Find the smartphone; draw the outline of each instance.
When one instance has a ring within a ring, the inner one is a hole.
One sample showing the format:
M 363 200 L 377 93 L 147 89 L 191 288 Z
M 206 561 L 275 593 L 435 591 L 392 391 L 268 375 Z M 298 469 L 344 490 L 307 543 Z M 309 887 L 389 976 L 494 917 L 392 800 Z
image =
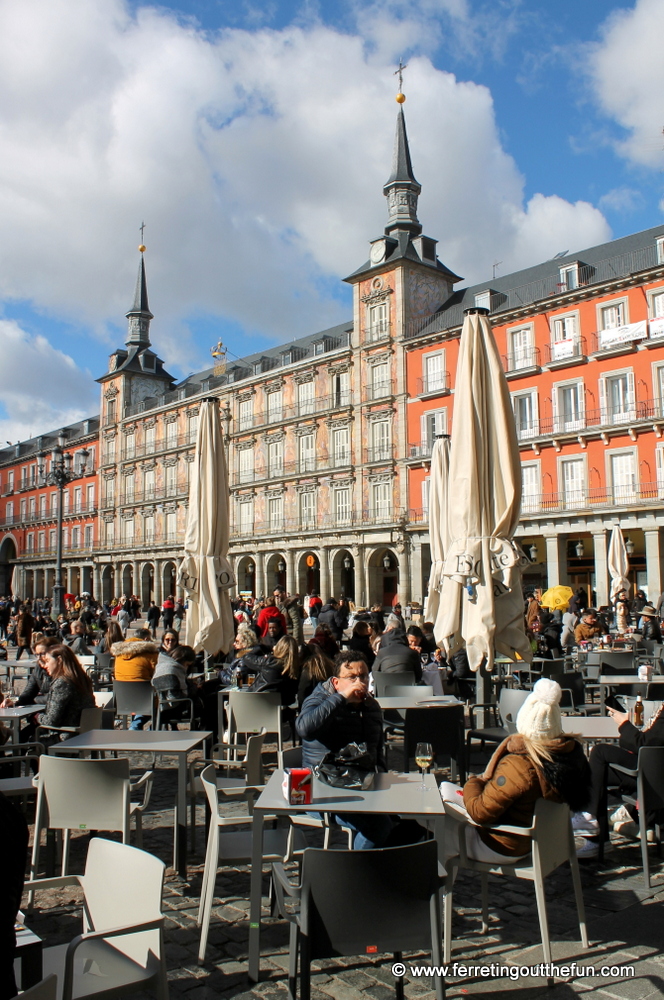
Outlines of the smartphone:
M 621 713 L 627 713 L 627 709 L 622 705 L 614 694 L 608 696 L 605 700 L 605 705 L 610 708 Z

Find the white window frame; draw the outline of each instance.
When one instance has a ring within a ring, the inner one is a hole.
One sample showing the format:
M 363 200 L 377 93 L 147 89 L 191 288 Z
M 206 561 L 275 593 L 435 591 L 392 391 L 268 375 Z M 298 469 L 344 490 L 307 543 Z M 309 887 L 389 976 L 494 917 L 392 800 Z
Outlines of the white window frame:
M 571 379 L 560 382 L 554 383 L 552 387 L 552 393 L 554 428 L 554 433 L 568 433 L 577 432 L 585 428 L 586 421 L 585 408 L 585 385 L 583 379 Z M 564 418 L 561 402 L 561 396 L 563 392 L 572 388 L 576 389 L 578 405 L 578 416 L 570 421 Z
M 370 461 L 386 461 L 392 459 L 392 427 L 390 419 L 372 421 L 370 425 Z M 379 432 L 378 428 L 384 427 L 388 428 L 386 432 Z
M 367 303 L 366 310 L 366 338 L 367 342 L 374 342 L 389 336 L 390 328 L 390 305 L 388 299 L 375 303 Z
M 268 423 L 277 423 L 282 421 L 283 417 L 283 392 L 281 387 L 272 391 L 266 392 L 266 414 Z
M 284 472 L 284 442 L 282 438 L 277 440 L 268 441 L 267 446 L 268 474 L 268 478 L 275 478 L 283 476 Z
M 540 431 L 539 404 L 539 395 L 537 389 L 531 387 L 511 394 L 513 411 L 516 425 L 517 437 L 519 441 L 530 439 L 539 435 Z M 516 405 L 518 400 L 525 398 L 531 398 L 531 403 L 532 417 L 530 423 L 524 427 L 520 427 L 517 418 Z
M 249 429 L 253 426 L 254 412 L 254 401 L 253 396 L 246 399 L 241 400 L 238 405 L 238 431 L 244 431 Z
M 392 482 L 380 482 L 371 484 L 370 490 L 371 502 L 370 514 L 373 519 L 378 521 L 388 521 L 392 519 L 393 515 L 393 486 Z
M 597 330 L 600 332 L 611 329 L 616 329 L 629 324 L 629 301 L 627 297 L 622 297 L 603 301 L 596 304 Z M 608 326 L 604 326 L 605 318 L 605 313 L 612 309 L 617 309 L 622 311 L 622 315 L 618 317 L 622 321 L 613 323 Z
M 420 434 L 421 450 L 429 454 L 433 448 L 436 437 L 447 433 L 447 408 L 441 408 L 433 410 L 428 410 L 421 414 L 420 421 Z M 429 424 L 431 421 L 434 425 L 432 432 L 429 431 Z
M 352 499 L 351 488 L 347 486 L 339 487 L 333 489 L 334 497 L 333 511 L 336 524 L 346 524 L 350 522 L 352 509 Z M 345 504 L 340 502 L 344 499 L 348 500 Z
M 317 499 L 315 490 L 301 492 L 299 496 L 299 514 L 300 526 L 309 528 L 315 526 L 317 521 Z
M 657 494 L 660 499 L 664 498 L 664 442 L 659 442 L 656 446 L 655 452 L 656 466 Z
M 154 469 L 145 469 L 143 472 L 143 500 L 154 500 L 156 495 L 156 478 Z
M 521 511 L 522 515 L 536 512 L 541 509 L 542 488 L 541 471 L 541 462 L 537 460 L 524 462 L 521 464 L 522 474 L 522 498 Z M 525 477 L 523 472 L 527 470 L 529 472 L 534 470 L 538 488 L 533 494 L 526 494 L 523 489 Z
M 178 541 L 177 509 L 174 511 L 169 511 L 165 514 L 164 523 L 164 528 L 165 536 L 167 541 L 176 542 Z
M 608 372 L 603 372 L 598 379 L 598 386 L 600 406 L 600 417 L 602 424 L 614 426 L 613 425 L 628 423 L 636 418 L 635 376 L 632 367 Z M 627 377 L 627 407 L 620 411 L 615 411 L 609 400 L 609 382 Z
M 375 400 L 390 395 L 391 391 L 390 366 L 389 360 L 382 360 L 375 364 L 371 365 L 371 382 L 370 386 L 371 398 Z
M 253 482 L 255 474 L 255 459 L 253 446 L 244 448 L 238 450 L 238 482 L 243 483 Z
M 253 533 L 254 527 L 254 502 L 253 498 L 248 498 L 244 499 L 240 499 L 238 503 L 238 527 L 239 533 L 244 535 Z
M 167 497 L 172 497 L 177 495 L 177 473 L 178 469 L 177 465 L 169 465 L 165 467 L 165 485 L 166 489 L 165 492 Z M 191 463 L 187 463 L 188 466 Z
M 86 524 L 84 527 L 84 545 L 86 549 L 92 549 L 94 544 L 94 525 L 90 524 Z
M 563 291 L 571 291 L 579 288 L 579 266 L 578 262 L 573 262 L 569 264 L 563 265 L 559 268 L 560 282 Z
M 297 411 L 299 417 L 313 415 L 315 411 L 315 381 L 312 379 L 297 383 Z
M 298 436 L 298 471 L 301 473 L 310 473 L 316 471 L 316 438 L 313 429 L 311 433 L 303 434 Z
M 424 394 L 437 393 L 447 390 L 446 369 L 446 351 L 443 349 L 425 353 L 422 357 L 422 385 Z M 433 377 L 430 377 L 429 366 L 429 362 L 435 359 L 440 359 L 438 378 L 434 372 Z
M 611 494 L 613 505 L 617 506 L 634 503 L 638 499 L 639 493 L 639 456 L 638 447 L 620 447 L 607 449 L 605 453 L 605 472 L 607 486 Z M 633 482 L 632 487 L 623 485 L 616 486 L 614 479 L 614 459 L 627 456 L 632 458 Z
M 567 509 L 576 509 L 587 506 L 588 498 L 588 464 L 586 455 L 572 454 L 559 457 L 557 463 L 557 467 L 559 494 L 561 498 L 561 506 Z M 568 498 L 565 489 L 564 467 L 574 462 L 581 463 L 583 474 L 581 487 Z
M 284 510 L 283 496 L 277 497 L 268 497 L 267 502 L 268 527 L 270 531 L 279 531 L 283 530 L 284 524 L 283 510 Z
M 508 363 L 507 363 L 508 371 L 513 372 L 524 370 L 534 367 L 536 362 L 534 323 L 522 323 L 506 330 Z M 527 340 L 527 344 L 515 344 L 516 337 Z
M 490 310 L 491 306 L 491 289 L 479 292 L 474 294 L 474 304 L 475 308 L 485 308 Z
M 178 431 L 178 427 L 177 420 L 172 420 L 166 423 L 166 434 L 165 445 L 167 449 L 173 448 L 177 447 Z
M 350 426 L 332 428 L 331 433 L 331 444 L 332 460 L 334 467 L 345 467 L 351 463 L 351 439 Z
M 347 369 L 346 371 L 335 373 L 332 377 L 332 393 L 333 405 L 335 408 L 350 405 L 351 391 L 350 373 Z
M 656 237 L 656 251 L 657 263 L 660 264 L 664 263 L 664 236 Z

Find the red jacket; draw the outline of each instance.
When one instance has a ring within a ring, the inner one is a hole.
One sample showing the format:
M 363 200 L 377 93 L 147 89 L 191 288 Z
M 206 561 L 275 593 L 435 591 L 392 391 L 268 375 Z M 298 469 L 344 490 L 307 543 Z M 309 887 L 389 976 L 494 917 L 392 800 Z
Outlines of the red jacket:
M 259 614 L 256 623 L 256 627 L 261 638 L 267 635 L 268 627 L 270 620 L 276 619 L 280 621 L 284 634 L 287 635 L 287 623 L 284 615 L 280 612 L 276 606 L 269 605 L 263 608 Z
M 322 607 L 322 601 L 320 597 L 311 597 L 309 600 L 309 613 L 315 617 L 317 617 L 319 612 Z

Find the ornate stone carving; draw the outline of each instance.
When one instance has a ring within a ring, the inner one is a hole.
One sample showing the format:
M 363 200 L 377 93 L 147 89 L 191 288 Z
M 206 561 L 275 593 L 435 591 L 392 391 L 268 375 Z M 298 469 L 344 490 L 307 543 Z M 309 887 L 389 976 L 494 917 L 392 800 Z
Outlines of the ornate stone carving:
M 410 269 L 408 275 L 409 310 L 411 317 L 417 317 L 430 315 L 438 309 L 450 294 L 449 282 L 436 274 L 424 273 L 420 270 Z
M 385 301 L 393 293 L 393 289 L 389 287 L 370 292 L 360 298 L 363 303 L 373 305 Z
M 119 394 L 119 390 L 115 384 L 111 384 L 104 392 L 104 398 L 108 400 L 115 398 Z

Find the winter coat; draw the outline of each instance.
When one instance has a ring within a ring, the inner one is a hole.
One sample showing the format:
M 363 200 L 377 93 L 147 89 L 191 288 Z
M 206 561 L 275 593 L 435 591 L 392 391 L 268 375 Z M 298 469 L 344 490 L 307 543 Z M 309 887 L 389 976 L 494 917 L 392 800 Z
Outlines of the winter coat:
M 302 740 L 302 764 L 306 767 L 312 767 L 323 759 L 327 752 L 337 752 L 351 742 L 366 744 L 374 769 L 386 770 L 383 745 L 383 721 L 382 712 L 377 701 L 369 695 L 363 702 L 351 703 L 336 690 L 331 678 L 319 684 L 304 702 L 296 722 L 296 732 Z
M 643 624 L 641 630 L 642 639 L 652 641 L 658 643 L 662 643 L 662 636 L 660 624 L 656 619 L 650 616 L 644 616 Z
M 268 605 L 261 610 L 256 621 L 256 629 L 259 633 L 259 637 L 263 637 L 267 635 L 269 622 L 272 618 L 280 621 L 284 635 L 287 634 L 287 623 L 286 619 L 276 606 Z
M 540 610 L 539 602 L 535 599 L 531 599 L 528 604 L 526 611 L 526 623 L 529 628 L 535 619 L 539 616 Z
M 523 737 L 517 733 L 503 741 L 494 753 L 483 775 L 470 777 L 463 789 L 464 804 L 473 821 L 479 824 L 501 824 L 531 827 L 537 800 L 543 798 L 557 802 L 566 802 L 574 812 L 583 810 L 589 801 L 591 783 L 590 766 L 579 742 L 564 735 L 549 744 L 554 760 L 539 766 L 527 753 Z M 511 857 L 521 857 L 530 851 L 530 839 L 524 836 L 502 833 L 493 833 L 485 829 L 479 829 L 479 834 L 484 843 L 493 850 Z
M 371 644 L 370 636 L 368 635 L 352 635 L 348 643 L 348 649 L 361 652 L 365 655 L 369 667 L 371 670 L 376 657 Z
M 300 646 L 304 641 L 303 619 L 302 608 L 299 599 L 295 597 L 291 597 L 286 600 L 280 608 L 287 621 L 288 632 L 296 641 Z
M 344 626 L 343 622 L 345 615 L 340 614 L 336 605 L 326 604 L 322 608 L 318 616 L 318 620 L 319 624 L 324 624 L 328 626 L 337 641 L 342 637 Z
M 388 672 L 412 672 L 415 676 L 416 681 L 421 681 L 422 667 L 420 655 L 408 646 L 405 633 L 401 628 L 388 631 L 382 636 L 380 646 L 373 667 L 373 671 Z
M 19 613 L 16 624 L 16 634 L 17 646 L 22 647 L 30 647 L 32 635 L 35 623 L 33 618 L 29 611 Z
M 92 693 L 81 693 L 75 685 L 65 677 L 61 676 L 52 683 L 48 695 L 44 712 L 37 717 L 38 725 L 77 727 L 80 723 L 81 712 L 85 708 L 95 708 L 95 701 Z
M 147 620 L 150 625 L 154 628 L 156 628 L 159 622 L 161 615 L 161 609 L 155 605 L 156 606 L 148 608 L 147 616 Z
M 660 710 L 647 730 L 640 730 L 627 720 L 619 726 L 619 744 L 621 748 L 637 755 L 640 747 L 647 746 L 664 747 L 664 710 Z M 636 767 L 636 759 L 633 766 Z
M 74 654 L 78 656 L 91 654 L 91 652 L 85 641 L 85 636 L 76 634 L 69 636 L 64 640 L 65 644 L 71 649 Z
M 118 681 L 152 681 L 159 654 L 159 650 L 156 644 L 148 641 L 137 639 L 130 639 L 112 645 L 111 652 L 115 658 L 114 665 L 114 678 Z
M 339 652 L 339 646 L 335 639 L 332 636 L 325 633 L 320 633 L 314 635 L 309 641 L 308 645 L 320 647 L 327 656 L 332 660 Z
M 617 600 L 615 603 L 615 612 L 616 624 L 618 631 L 624 631 L 630 624 L 631 618 L 629 601 L 625 600 Z
M 189 696 L 186 680 L 186 672 L 183 666 L 164 652 L 159 652 L 157 662 L 152 679 L 152 685 L 161 697 L 174 698 L 184 698 Z M 149 642 L 144 645 L 154 645 Z
M 576 627 L 574 631 L 575 640 L 577 644 L 584 641 L 590 641 L 602 634 L 602 628 L 598 625 L 589 625 L 584 622 L 580 622 Z
M 320 597 L 316 596 L 312 596 L 309 600 L 309 613 L 310 617 L 317 617 L 322 607 L 322 601 Z
M 35 704 L 45 704 L 51 687 L 51 681 L 50 677 L 45 669 L 37 665 L 31 673 L 26 685 L 16 703 L 18 706 Z
M 563 614 L 562 619 L 563 628 L 560 640 L 562 647 L 570 646 L 575 644 L 575 630 L 577 618 L 576 614 L 569 611 Z

